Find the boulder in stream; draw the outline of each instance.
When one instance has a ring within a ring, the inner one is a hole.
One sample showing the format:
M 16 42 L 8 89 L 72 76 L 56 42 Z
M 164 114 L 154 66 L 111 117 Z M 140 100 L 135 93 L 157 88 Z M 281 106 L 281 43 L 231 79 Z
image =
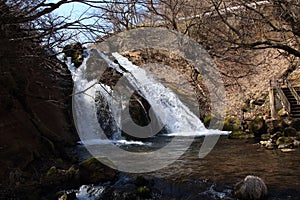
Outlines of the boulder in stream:
M 236 184 L 235 189 L 235 194 L 236 198 L 243 200 L 261 200 L 266 199 L 268 194 L 268 190 L 266 185 L 262 179 L 256 176 L 248 175 L 246 178 Z

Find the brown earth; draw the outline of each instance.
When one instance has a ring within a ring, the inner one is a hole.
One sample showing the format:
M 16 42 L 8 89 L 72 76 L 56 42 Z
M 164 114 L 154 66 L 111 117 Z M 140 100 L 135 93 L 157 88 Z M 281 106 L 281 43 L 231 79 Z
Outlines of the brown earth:
M 270 85 L 270 81 L 274 79 L 281 79 L 285 73 L 289 66 L 289 63 L 285 56 L 279 53 L 278 51 L 270 49 L 262 50 L 238 52 L 230 52 L 222 58 L 213 58 L 221 73 L 226 90 L 227 106 L 226 114 L 232 116 L 242 117 L 243 113 L 242 109 L 246 103 L 250 110 L 248 113 L 244 113 L 246 119 L 254 119 L 256 115 L 266 116 L 266 117 L 270 115 L 268 91 Z M 256 105 L 256 100 L 264 100 L 264 105 Z

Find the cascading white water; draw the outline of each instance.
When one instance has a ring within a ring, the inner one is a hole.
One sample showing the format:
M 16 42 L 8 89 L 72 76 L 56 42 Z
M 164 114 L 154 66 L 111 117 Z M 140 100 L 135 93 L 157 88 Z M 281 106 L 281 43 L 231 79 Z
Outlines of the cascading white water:
M 113 53 L 113 55 L 121 66 L 129 72 L 123 74 L 135 88 L 137 90 L 145 97 L 154 108 L 154 111 L 157 116 L 161 118 L 161 121 L 165 124 L 167 128 L 170 133 L 168 135 L 174 136 L 179 134 L 184 136 L 197 135 L 204 135 L 209 133 L 200 120 L 188 107 L 183 104 L 173 91 L 166 87 L 155 79 L 152 75 L 148 74 L 145 70 L 134 65 L 126 58 L 117 53 Z
M 176 95 L 169 89 L 164 86 L 144 70 L 134 65 L 126 58 L 117 53 L 113 54 L 120 66 L 124 68 L 126 72 L 101 52 L 97 51 L 99 59 L 107 63 L 107 66 L 111 67 L 122 73 L 127 80 L 150 104 L 153 111 L 167 129 L 169 133 L 166 135 L 174 136 L 178 135 L 185 136 L 195 136 L 214 134 L 219 134 L 215 131 L 210 131 L 206 129 L 198 117 L 185 106 Z M 90 54 L 84 61 L 82 65 L 76 71 L 72 70 L 74 83 L 74 94 L 77 98 L 73 98 L 73 105 L 74 119 L 78 130 L 81 134 L 81 139 L 84 144 L 94 144 L 107 139 L 101 135 L 101 131 L 102 130 L 97 117 L 97 107 L 95 103 L 96 94 L 101 95 L 104 104 L 107 104 L 109 108 L 115 111 L 110 113 L 117 123 L 119 128 L 112 127 L 116 136 L 111 138 L 120 140 L 120 143 L 124 143 L 124 138 L 120 137 L 121 127 L 119 117 L 120 111 L 113 107 L 120 104 L 112 97 L 113 89 L 108 86 L 99 84 L 97 79 L 88 80 L 86 72 L 88 67 L 86 61 L 90 58 Z M 72 68 L 70 63 L 68 68 Z M 132 142 L 133 144 L 137 144 L 136 142 Z
M 87 61 L 90 57 L 89 55 L 84 61 L 81 66 L 77 69 L 74 67 L 70 60 L 66 63 L 72 75 L 74 86 L 73 95 L 77 98 L 73 98 L 73 114 L 76 127 L 77 131 L 81 133 L 81 140 L 79 144 L 89 145 L 100 144 L 106 144 L 112 142 L 116 144 L 125 145 L 129 144 L 140 145 L 146 144 L 141 142 L 135 141 L 127 141 L 121 137 L 121 129 L 118 127 L 111 127 L 111 129 L 115 131 L 112 136 L 113 141 L 110 141 L 101 133 L 102 129 L 100 126 L 97 114 L 97 104 L 96 106 L 97 97 L 101 96 L 103 101 L 101 103 L 105 106 L 111 106 L 111 102 L 113 101 L 111 94 L 110 95 L 111 89 L 109 86 L 103 84 L 99 84 L 97 79 L 88 80 L 86 72 L 87 70 Z M 110 67 L 114 68 L 121 73 L 123 71 L 117 67 L 119 66 L 110 61 L 105 55 L 100 52 L 98 52 L 101 57 L 108 63 Z M 118 123 L 118 116 L 113 116 Z M 108 126 L 108 124 L 104 124 L 104 126 Z

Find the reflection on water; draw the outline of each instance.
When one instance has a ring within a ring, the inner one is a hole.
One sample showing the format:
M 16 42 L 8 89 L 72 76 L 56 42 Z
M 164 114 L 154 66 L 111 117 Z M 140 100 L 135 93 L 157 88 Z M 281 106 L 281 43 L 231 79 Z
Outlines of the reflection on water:
M 265 181 L 270 191 L 271 199 L 294 199 L 300 195 L 300 151 L 298 148 L 295 152 L 283 153 L 278 150 L 267 150 L 249 140 L 230 140 L 222 137 L 209 155 L 201 159 L 198 158 L 198 153 L 204 138 L 196 138 L 189 150 L 175 162 L 169 166 L 160 170 L 145 174 L 144 175 L 163 181 L 167 188 L 165 192 L 176 186 L 171 186 L 169 184 L 187 182 L 190 184 L 181 184 L 177 185 L 181 191 L 187 190 L 191 194 L 192 188 L 198 184 L 197 181 L 209 180 L 209 182 L 223 185 L 221 196 L 224 192 L 228 187 L 232 189 L 235 184 L 249 174 L 261 177 Z M 172 138 L 168 137 L 159 137 L 154 141 L 167 142 Z M 142 151 L 140 146 L 136 145 L 128 147 L 131 151 L 135 150 Z M 152 148 L 157 148 L 156 145 L 160 146 L 162 144 L 152 143 Z M 208 193 L 214 191 L 214 188 L 211 188 L 205 192 Z M 193 139 L 188 137 L 182 137 L 182 140 Z M 168 152 L 171 154 L 181 150 L 177 149 L 172 152 Z M 195 195 L 199 196 L 199 191 L 195 190 Z M 145 149 L 149 149 L 149 145 L 145 145 Z M 87 157 L 90 155 L 86 154 L 80 156 Z M 164 159 L 163 154 L 160 159 Z M 216 196 L 218 193 L 214 193 Z M 215 199 L 221 199 L 219 197 Z
M 294 190 L 300 192 L 300 151 L 298 148 L 295 152 L 283 153 L 278 150 L 267 150 L 259 146 L 259 144 L 255 144 L 248 140 L 232 140 L 221 138 L 209 155 L 202 159 L 197 158 L 198 152 L 201 145 L 201 140 L 197 138 L 189 152 L 188 152 L 173 164 L 167 168 L 151 173 L 151 175 L 162 177 L 174 180 L 182 179 L 197 178 L 207 179 L 221 183 L 234 184 L 249 174 L 258 176 L 264 179 L 269 188 L 271 193 L 275 193 L 279 190 Z

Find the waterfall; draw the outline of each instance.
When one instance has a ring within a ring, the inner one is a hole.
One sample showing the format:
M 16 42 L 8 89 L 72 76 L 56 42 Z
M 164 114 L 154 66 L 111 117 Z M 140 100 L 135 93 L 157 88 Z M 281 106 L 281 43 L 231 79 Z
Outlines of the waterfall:
M 208 133 L 200 120 L 188 107 L 183 104 L 173 91 L 166 87 L 155 79 L 152 75 L 148 74 L 145 70 L 139 67 L 134 65 L 126 58 L 117 53 L 113 53 L 113 55 L 120 65 L 128 72 L 123 74 L 127 79 L 134 87 L 134 89 L 140 91 L 142 94 L 149 102 L 154 109 L 155 114 L 160 117 L 161 121 L 167 128 L 169 135 L 181 134 L 190 135 L 202 135 Z
M 159 119 L 155 126 L 150 127 L 151 131 L 156 128 L 155 133 L 158 133 L 163 127 L 169 132 L 165 135 L 174 136 L 178 135 L 183 136 L 199 136 L 212 134 L 216 134 L 216 131 L 210 131 L 206 129 L 198 117 L 185 106 L 176 95 L 176 94 L 156 80 L 153 76 L 149 74 L 144 70 L 134 65 L 126 58 L 117 53 L 113 53 L 113 57 L 117 60 L 118 64 L 114 62 L 101 52 L 97 50 L 89 50 L 89 54 L 80 67 L 75 70 L 69 66 L 73 71 L 74 89 L 73 108 L 74 118 L 77 130 L 81 135 L 81 139 L 84 144 L 93 144 L 110 139 L 124 144 L 125 139 L 121 136 L 122 122 L 121 116 L 124 109 L 124 104 L 128 103 L 128 98 L 124 98 L 124 94 L 122 97 L 122 90 L 116 91 L 110 86 L 100 83 L 97 76 L 93 77 L 86 72 L 96 68 L 114 68 L 118 73 L 122 73 L 123 79 L 131 85 L 129 86 L 120 81 L 116 84 L 126 89 L 136 91 L 151 104 L 151 108 L 149 111 L 151 117 L 155 116 Z M 144 128 L 133 125 L 133 128 Z M 90 63 L 97 64 L 89 67 Z M 140 144 L 135 141 L 131 144 Z M 102 132 L 105 132 L 106 136 L 103 136 Z M 133 131 L 138 133 L 141 131 Z

